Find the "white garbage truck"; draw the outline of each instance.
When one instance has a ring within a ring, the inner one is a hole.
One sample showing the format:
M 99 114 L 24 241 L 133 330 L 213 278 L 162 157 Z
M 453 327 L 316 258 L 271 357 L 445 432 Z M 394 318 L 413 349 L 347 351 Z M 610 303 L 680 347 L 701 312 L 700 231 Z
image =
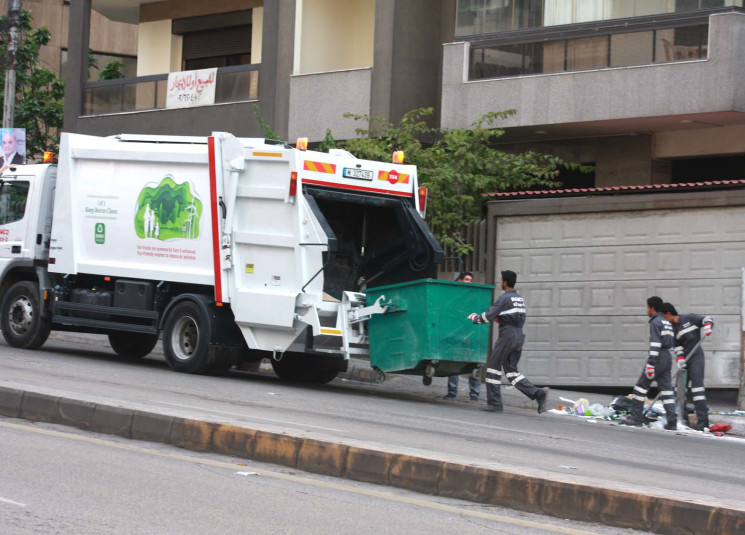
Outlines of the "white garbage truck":
M 345 369 L 350 356 L 369 352 L 365 320 L 384 306 L 366 303 L 364 289 L 434 277 L 443 252 L 424 222 L 426 190 L 418 185 L 415 166 L 357 159 L 347 151 L 314 152 L 260 139 L 237 138 L 227 133 L 213 133 L 209 138 L 129 135 L 99 137 L 62 133 L 58 164 L 11 166 L 0 174 L 0 329 L 9 346 L 32 349 L 42 346 L 52 329 L 105 334 L 116 354 L 137 359 L 150 353 L 161 336 L 167 363 L 176 371 L 191 373 L 218 373 L 239 364 L 269 358 L 278 376 L 288 380 L 325 383 Z

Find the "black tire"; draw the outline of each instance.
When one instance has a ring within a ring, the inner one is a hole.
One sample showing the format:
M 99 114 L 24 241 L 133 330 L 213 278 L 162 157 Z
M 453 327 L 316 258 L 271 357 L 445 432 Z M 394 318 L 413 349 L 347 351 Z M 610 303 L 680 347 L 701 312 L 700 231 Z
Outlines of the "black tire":
M 51 322 L 41 316 L 41 303 L 37 286 L 33 282 L 21 281 L 11 286 L 7 292 L 0 306 L 0 328 L 7 343 L 13 347 L 25 349 L 37 349 L 45 343 L 51 331 Z
M 329 382 L 336 378 L 340 370 L 336 362 L 329 357 L 300 353 L 290 352 L 285 353 L 280 361 L 271 360 L 273 369 L 280 379 L 291 382 L 324 384 Z
M 151 353 L 157 342 L 159 336 L 151 334 L 117 331 L 108 334 L 108 340 L 113 350 L 119 355 L 123 357 L 136 359 L 144 357 Z
M 170 367 L 177 372 L 200 374 L 209 373 L 212 368 L 208 359 L 208 348 L 210 336 L 210 325 L 209 320 L 201 307 L 192 301 L 185 301 L 176 305 L 166 318 L 163 340 L 163 347 L 166 360 Z
M 314 383 L 321 384 L 325 384 L 330 382 L 338 376 L 339 370 L 335 368 L 327 367 L 321 367 L 313 380 Z
M 287 352 L 282 355 L 280 360 L 271 359 L 271 363 L 274 371 L 281 380 L 291 382 L 311 382 L 314 377 L 314 371 L 311 365 L 309 356 L 301 353 L 295 353 Z

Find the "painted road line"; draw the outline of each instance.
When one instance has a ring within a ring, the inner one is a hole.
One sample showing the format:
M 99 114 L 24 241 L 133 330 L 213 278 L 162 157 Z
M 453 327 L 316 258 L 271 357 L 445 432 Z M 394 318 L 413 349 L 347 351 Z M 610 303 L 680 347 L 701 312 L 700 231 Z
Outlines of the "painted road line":
M 249 419 L 255 419 L 275 423 L 286 424 L 301 427 L 308 427 L 316 429 L 339 432 L 344 432 L 344 430 L 317 426 L 301 423 L 255 416 L 242 413 L 237 413 L 212 409 L 207 408 L 174 403 L 156 400 L 151 400 L 152 402 L 164 405 L 166 405 L 192 409 L 233 416 L 238 416 Z
M 593 532 L 516 518 L 512 518 L 491 513 L 472 510 L 467 508 L 448 505 L 410 496 L 402 496 L 387 492 L 370 489 L 364 489 L 329 481 L 322 481 L 311 478 L 252 467 L 251 471 L 260 476 L 326 489 L 375 498 L 395 503 L 410 505 L 441 512 L 456 514 L 463 517 L 469 517 L 566 535 L 598 535 Z M 121 444 L 98 438 L 0 421 L 0 427 L 87 443 L 120 450 L 229 470 L 233 472 L 245 471 L 245 462 L 241 465 L 170 452 L 158 451 L 130 444 Z
M 0 502 L 18 506 L 20 507 L 24 507 L 28 506 L 26 504 L 7 499 L 3 498 L 0 498 Z

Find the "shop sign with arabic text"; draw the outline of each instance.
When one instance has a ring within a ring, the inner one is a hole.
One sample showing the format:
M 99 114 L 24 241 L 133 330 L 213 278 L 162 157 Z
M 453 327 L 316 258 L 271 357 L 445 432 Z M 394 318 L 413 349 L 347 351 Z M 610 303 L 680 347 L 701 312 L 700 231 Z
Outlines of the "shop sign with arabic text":
M 215 100 L 215 89 L 217 69 L 207 69 L 169 73 L 168 82 L 166 108 L 179 108 L 212 105 Z

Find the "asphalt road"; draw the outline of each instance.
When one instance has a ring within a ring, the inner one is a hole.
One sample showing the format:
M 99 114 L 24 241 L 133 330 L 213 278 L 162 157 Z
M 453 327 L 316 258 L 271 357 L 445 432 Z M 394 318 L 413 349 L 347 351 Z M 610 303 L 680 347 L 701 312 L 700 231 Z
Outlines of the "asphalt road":
M 190 376 L 171 372 L 158 354 L 134 363 L 117 357 L 101 343 L 79 345 L 52 339 L 41 351 L 22 351 L 0 344 L 0 385 L 180 416 L 199 418 L 380 449 L 461 462 L 561 480 L 716 503 L 745 509 L 745 440 L 687 435 L 648 429 L 625 428 L 605 422 L 591 424 L 584 420 L 535 412 L 534 404 L 514 390 L 506 391 L 506 413 L 497 415 L 478 412 L 474 403 L 443 401 L 444 383 L 425 388 L 417 377 L 397 377 L 378 386 L 338 380 L 324 386 L 299 386 L 280 383 L 270 370 L 255 374 L 234 371 L 227 377 Z
M 6 535 L 37 533 L 74 533 L 78 535 L 116 533 L 141 534 L 283 533 L 326 534 L 331 532 L 380 535 L 406 533 L 450 534 L 454 533 L 483 534 L 631 534 L 635 532 L 529 514 L 368 485 L 312 475 L 232 458 L 188 452 L 172 447 L 132 441 L 53 426 L 0 418 L 0 442 L 3 446 L 0 467 L 0 531 Z

